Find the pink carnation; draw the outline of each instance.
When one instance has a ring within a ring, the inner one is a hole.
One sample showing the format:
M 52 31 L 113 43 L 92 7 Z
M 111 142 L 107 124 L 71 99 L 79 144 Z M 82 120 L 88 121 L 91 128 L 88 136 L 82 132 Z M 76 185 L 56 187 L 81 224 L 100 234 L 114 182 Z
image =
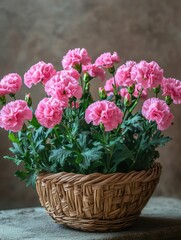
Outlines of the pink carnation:
M 114 102 L 106 101 L 108 100 L 104 100 L 102 101 L 98 101 L 89 105 L 85 112 L 85 119 L 87 123 L 93 122 L 93 125 L 100 125 L 101 123 L 104 125 L 105 129 L 105 131 L 110 131 L 116 128 L 122 121 L 123 114 L 119 108 L 118 108 Z
M 147 119 L 150 121 L 156 121 L 158 129 L 162 131 L 163 130 L 167 129 L 170 126 L 173 119 L 174 118 L 172 112 L 171 114 L 169 106 L 164 102 L 166 101 L 162 100 L 161 100 L 157 98 L 150 98 L 145 101 L 142 108 L 142 115 Z
M 76 48 L 72 50 L 69 50 L 65 56 L 64 56 L 62 61 L 62 65 L 65 70 L 67 70 L 80 65 L 86 65 L 90 63 L 91 62 L 91 58 L 90 58 L 86 49 L 85 48 L 79 49 L 81 48 Z
M 120 66 L 117 70 L 115 76 L 116 81 L 119 86 L 133 86 L 131 85 L 135 84 L 135 80 L 131 78 L 131 73 L 132 67 L 137 63 L 133 61 L 127 61 L 124 65 Z
M 48 81 L 45 85 L 45 91 L 49 97 L 50 96 L 59 99 L 66 108 L 67 106 L 70 98 L 74 97 L 79 99 L 82 95 L 82 87 L 80 86 L 78 81 L 72 75 L 71 77 L 70 71 L 62 70 L 64 71 L 60 71 Z
M 31 88 L 33 84 L 35 85 L 40 82 L 42 82 L 44 84 L 48 81 L 49 81 L 50 78 L 56 74 L 56 70 L 55 70 L 53 65 L 50 63 L 46 63 L 42 61 L 39 62 L 31 67 L 24 75 L 24 82 L 27 87 Z
M 131 78 L 138 83 L 142 85 L 142 87 L 146 89 L 151 88 L 155 88 L 162 84 L 163 75 L 163 71 L 156 62 L 153 61 L 149 63 L 145 61 L 141 61 L 141 62 L 133 66 L 132 70 L 131 71 Z
M 2 96 L 8 94 L 14 94 L 20 90 L 22 85 L 22 80 L 20 76 L 16 73 L 11 73 L 7 75 L 3 77 L 3 78 L 0 83 L 0 96 Z
M 98 66 L 95 64 L 89 64 L 85 66 L 83 66 L 82 70 L 83 72 L 87 72 L 91 77 L 97 77 L 101 79 L 103 82 L 105 79 L 105 72 L 103 68 Z
M 22 84 L 22 80 L 20 76 L 16 73 L 11 73 L 7 75 L 3 77 L 3 78 L 0 83 L 0 96 L 3 96 L 9 94 L 14 94 L 21 89 Z
M 60 71 L 61 73 L 61 77 L 63 78 L 67 78 L 65 77 L 69 76 L 77 80 L 78 81 L 80 77 L 80 75 L 78 71 L 74 69 L 70 69 L 68 70 L 62 70 Z
M 47 128 L 52 128 L 56 125 L 60 123 L 62 118 L 62 107 L 61 103 L 58 99 L 52 98 L 43 98 L 39 103 L 35 112 L 35 115 L 39 123 L 43 126 Z
M 106 91 L 107 92 L 113 92 L 114 91 L 113 87 L 114 83 L 114 78 L 111 78 L 107 80 L 104 86 L 104 88 Z M 117 84 L 116 85 L 118 88 Z
M 121 61 L 119 56 L 118 56 L 117 52 L 114 52 L 111 56 L 111 53 L 109 52 L 101 54 L 97 59 L 96 58 L 95 64 L 100 67 L 109 68 L 113 67 L 115 63 L 119 63 Z
M 164 78 L 162 84 L 163 96 L 170 96 L 175 104 L 181 104 L 181 81 L 177 80 L 173 78 Z
M 6 87 L 8 86 L 6 86 L 0 82 L 0 97 L 3 96 L 10 94 L 9 89 Z
M 15 132 L 17 132 L 21 130 L 26 120 L 31 120 L 32 118 L 32 112 L 25 101 L 21 100 L 15 100 L 17 101 L 12 101 L 3 107 L 0 112 L 0 127 L 6 129 L 4 130 L 9 130 Z

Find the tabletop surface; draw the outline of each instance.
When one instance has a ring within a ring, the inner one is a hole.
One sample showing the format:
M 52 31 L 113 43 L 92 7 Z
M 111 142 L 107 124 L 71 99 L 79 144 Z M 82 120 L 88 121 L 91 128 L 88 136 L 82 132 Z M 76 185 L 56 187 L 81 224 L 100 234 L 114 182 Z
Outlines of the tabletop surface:
M 154 197 L 156 198 L 151 198 L 149 202 L 142 212 L 142 213 L 135 225 L 123 231 L 118 232 L 106 233 L 89 233 L 71 229 L 55 223 L 54 222 L 51 217 L 48 216 L 43 208 L 30 208 L 0 211 L 0 240 L 18 240 L 22 239 L 37 240 L 66 240 L 64 239 L 71 240 L 120 240 L 140 240 L 144 239 L 149 240 L 157 240 L 161 239 L 162 240 L 166 239 L 181 240 L 181 200 L 177 199 L 158 197 Z

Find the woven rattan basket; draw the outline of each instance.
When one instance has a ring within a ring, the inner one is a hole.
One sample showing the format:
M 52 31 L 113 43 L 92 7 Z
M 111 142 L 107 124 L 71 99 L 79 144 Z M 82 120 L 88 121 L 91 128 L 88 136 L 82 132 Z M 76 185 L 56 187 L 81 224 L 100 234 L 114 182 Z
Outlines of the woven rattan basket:
M 72 228 L 88 231 L 117 231 L 132 225 L 139 215 L 151 196 L 159 180 L 161 169 L 161 165 L 155 162 L 154 167 L 146 171 L 144 170 L 139 172 L 133 171 L 129 173 L 121 173 L 107 174 L 95 173 L 87 175 L 61 172 L 54 174 L 40 174 L 37 179 L 36 186 L 40 201 L 42 205 L 53 219 L 58 223 L 64 224 Z

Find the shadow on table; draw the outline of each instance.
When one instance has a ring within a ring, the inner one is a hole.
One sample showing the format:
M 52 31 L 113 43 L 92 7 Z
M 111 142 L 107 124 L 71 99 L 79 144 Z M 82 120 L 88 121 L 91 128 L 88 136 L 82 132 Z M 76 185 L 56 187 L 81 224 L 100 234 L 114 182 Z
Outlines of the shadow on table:
M 169 218 L 156 217 L 152 217 L 148 216 L 149 217 L 144 216 L 140 216 L 133 226 L 129 229 L 139 230 L 143 230 L 143 226 L 144 226 L 144 230 L 155 230 L 157 229 L 170 227 L 174 226 L 180 226 L 180 232 L 181 230 L 181 217 L 177 219 Z

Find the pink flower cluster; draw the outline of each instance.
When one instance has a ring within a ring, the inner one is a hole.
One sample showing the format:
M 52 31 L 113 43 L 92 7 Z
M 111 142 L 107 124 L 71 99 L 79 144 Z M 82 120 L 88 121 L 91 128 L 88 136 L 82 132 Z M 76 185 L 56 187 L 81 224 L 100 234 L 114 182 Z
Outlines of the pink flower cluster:
M 145 89 L 153 88 L 157 88 L 158 86 L 162 84 L 163 75 L 163 71 L 156 62 L 153 61 L 149 63 L 145 61 L 141 61 L 140 63 L 134 65 L 131 70 L 131 78 L 139 84 Z
M 91 59 L 88 54 L 87 50 L 85 48 L 79 49 L 81 48 L 76 48 L 72 50 L 69 50 L 67 54 L 63 57 L 62 64 L 63 68 L 66 70 L 68 70 L 77 66 L 83 65 L 87 65 L 87 64 L 91 63 Z
M 127 62 L 118 68 L 115 75 L 116 85 L 121 86 L 127 87 L 132 86 L 135 84 L 139 86 L 141 86 L 145 89 L 151 88 L 155 88 L 162 84 L 163 75 L 163 71 L 156 62 L 153 61 L 149 63 L 145 61 L 141 61 L 140 63 L 136 64 L 136 62 L 132 61 L 127 61 Z
M 67 52 L 62 61 L 63 70 L 57 72 L 52 64 L 41 61 L 31 67 L 24 75 L 24 81 L 26 86 L 30 88 L 40 82 L 44 85 L 44 90 L 48 96 L 40 101 L 35 112 L 35 116 L 41 125 L 48 128 L 51 128 L 60 123 L 64 109 L 68 107 L 77 108 L 81 106 L 84 87 L 80 85 L 79 81 L 82 71 L 85 86 L 93 78 L 97 77 L 104 81 L 106 74 L 106 68 L 110 74 L 110 68 L 114 69 L 114 64 L 120 62 L 120 58 L 116 52 L 112 54 L 108 52 L 102 54 L 92 63 L 89 54 L 85 48 L 76 48 Z M 114 94 L 115 90 L 123 99 L 123 106 L 129 106 L 137 97 L 147 98 L 149 89 L 157 88 L 157 93 L 162 90 L 162 96 L 172 100 L 176 104 L 181 104 L 181 82 L 173 78 L 163 78 L 163 71 L 156 62 L 141 61 L 137 63 L 133 61 L 128 61 L 119 67 L 105 84 L 104 88 L 100 90 L 101 95 L 101 99 L 105 99 L 109 94 Z M 123 116 L 122 112 L 115 103 L 107 100 L 103 100 L 95 102 L 88 106 L 85 112 L 85 119 L 87 123 L 91 123 L 96 126 L 102 124 L 104 125 L 105 131 L 110 131 L 116 128 L 122 122 Z M 0 112 L 0 126 L 7 130 L 20 131 L 25 121 L 32 119 L 32 113 L 26 102 L 21 100 L 18 100 L 5 105 Z M 152 98 L 145 101 L 142 108 L 142 113 L 145 118 L 150 121 L 156 121 L 159 130 L 165 130 L 171 123 L 173 117 L 168 106 L 165 101 L 158 98 Z M 14 72 L 5 76 L 0 82 L 0 99 L 3 104 L 7 101 L 5 95 L 10 94 L 14 94 L 19 91 L 22 85 L 22 80 L 20 76 Z M 26 100 L 29 106 L 31 105 L 31 99 L 29 95 Z M 79 105 L 79 101 L 71 101 L 81 99 Z
M 92 78 L 98 77 L 99 78 L 103 81 L 105 80 L 105 70 L 102 68 L 109 68 L 113 67 L 114 63 L 116 63 L 120 62 L 120 59 L 117 53 L 115 52 L 112 54 L 108 52 L 103 54 L 99 57 L 96 60 L 94 64 L 91 63 L 91 59 L 86 49 L 82 48 L 83 49 L 77 48 L 76 49 L 70 50 L 68 52 L 63 58 L 62 63 L 63 67 L 65 70 L 69 70 L 73 68 L 77 68 L 77 67 L 81 69 L 82 66 L 82 71 L 89 74 Z
M 63 107 L 67 107 L 69 102 L 69 99 L 73 97 L 80 99 L 82 95 L 82 88 L 79 84 L 78 79 L 79 75 L 77 71 L 75 70 L 62 70 L 64 71 L 57 72 L 57 74 L 50 79 L 45 85 L 45 91 L 49 97 L 50 96 L 56 98 L 61 101 L 61 103 Z
M 7 75 L 3 77 L 3 78 L 0 82 L 0 96 L 4 96 L 10 94 L 14 94 L 20 90 L 22 85 L 22 80 L 20 76 L 16 73 L 11 73 Z
M 87 123 L 93 122 L 91 123 L 96 126 L 102 124 L 104 125 L 105 131 L 110 131 L 116 128 L 122 121 L 123 114 L 119 108 L 118 108 L 114 102 L 106 101 L 108 100 L 104 100 L 102 101 L 98 101 L 91 104 L 86 110 L 85 115 L 85 119 Z
M 45 84 L 50 78 L 56 74 L 56 71 L 54 67 L 51 63 L 46 63 L 42 61 L 39 62 L 31 67 L 24 75 L 24 81 L 25 85 L 29 88 L 31 88 L 33 84 L 36 85 L 36 84 L 41 82 L 41 83 Z
M 142 108 L 142 115 L 147 119 L 150 121 L 156 121 L 158 129 L 162 131 L 166 129 L 171 125 L 173 118 L 174 118 L 172 112 L 171 114 L 170 109 L 163 99 L 161 100 L 157 98 L 150 98 L 145 101 Z
M 100 67 L 107 68 L 111 68 L 113 67 L 115 63 L 119 63 L 121 61 L 120 58 L 116 52 L 115 52 L 112 54 L 109 52 L 101 54 L 97 59 L 96 58 L 95 64 Z
M 136 63 L 137 62 L 131 61 L 127 61 L 127 62 L 119 67 L 116 72 L 115 76 L 116 82 L 118 86 L 123 86 L 127 87 L 131 86 L 136 83 L 135 78 L 134 80 L 131 76 L 131 71 L 134 65 L 135 67 Z
M 109 94 L 113 94 L 114 88 L 112 87 L 116 85 L 117 88 L 118 86 L 117 81 L 116 83 L 113 77 L 109 79 L 108 79 L 105 84 L 104 87 L 105 91 Z
M 174 104 L 181 104 L 181 81 L 177 80 L 173 78 L 164 78 L 162 83 L 163 95 L 164 96 L 170 96 L 173 101 Z
M 148 94 L 147 95 L 147 91 L 146 89 L 142 89 L 141 84 L 135 84 L 134 89 L 133 95 L 134 97 L 138 97 L 141 92 L 141 98 L 146 98 Z M 114 89 L 113 87 L 115 84 L 114 78 L 110 78 L 110 79 L 106 81 L 104 88 L 108 94 L 109 95 L 113 94 Z M 121 87 L 121 88 L 119 92 L 117 93 L 119 94 L 123 97 L 125 97 L 126 94 L 129 94 L 129 98 L 130 100 L 131 96 L 128 92 L 128 88 L 126 87 L 122 87 L 123 85 L 122 86 L 118 84 L 117 80 L 116 82 L 116 88 Z M 128 95 L 127 96 L 128 98 Z
M 15 132 L 17 132 L 21 130 L 26 120 L 31 120 L 32 118 L 32 112 L 25 101 L 21 100 L 15 100 L 17 101 L 12 101 L 3 107 L 0 112 L 0 127 L 6 129 L 4 130 L 9 130 Z
M 55 98 L 43 98 L 39 103 L 37 108 L 35 112 L 35 115 L 39 123 L 43 126 L 47 128 L 52 128 L 56 125 L 60 123 L 62 118 L 62 113 L 63 111 L 61 102 L 59 100 Z
M 105 89 L 108 93 L 112 93 L 114 89 L 112 85 L 116 85 L 117 88 L 121 88 L 134 87 L 133 97 L 138 97 L 141 92 L 141 97 L 143 98 L 147 97 L 147 90 L 150 89 L 159 87 L 159 85 L 162 85 L 163 75 L 163 71 L 156 62 L 153 62 L 153 61 L 149 63 L 145 61 L 141 61 L 141 62 L 137 64 L 136 62 L 132 61 L 127 61 L 127 62 L 118 68 L 115 75 L 115 80 L 114 78 L 108 79 L 105 85 Z M 120 90 L 120 95 L 124 97 L 126 90 Z
M 98 66 L 95 64 L 87 64 L 89 65 L 84 65 L 82 69 L 83 72 L 87 72 L 90 76 L 94 78 L 94 77 L 98 77 L 99 78 L 103 81 L 105 80 L 105 74 L 106 74 L 103 68 Z

